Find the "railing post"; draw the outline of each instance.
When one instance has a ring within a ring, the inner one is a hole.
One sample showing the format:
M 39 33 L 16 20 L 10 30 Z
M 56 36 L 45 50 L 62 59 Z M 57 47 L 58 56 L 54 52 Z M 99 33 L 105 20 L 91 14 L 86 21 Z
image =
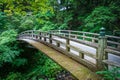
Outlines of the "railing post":
M 50 31 L 49 36 L 49 43 L 52 44 L 52 35 Z
M 120 45 L 119 44 L 117 48 L 120 49 Z
M 85 40 L 85 33 L 83 31 L 83 40 Z
M 68 37 L 66 40 L 66 51 L 69 52 L 70 50 L 70 46 L 69 48 L 70 41 Z
M 79 57 L 83 59 L 84 59 L 84 54 L 80 52 L 79 53 Z
M 58 41 L 57 43 L 57 47 L 60 47 L 60 43 Z
M 71 31 L 69 29 L 68 34 L 69 39 L 71 36 Z
M 75 39 L 77 39 L 77 35 L 75 35 Z
M 43 33 L 39 32 L 39 38 L 41 41 L 42 37 L 41 38 L 42 35 L 41 34 Z
M 46 41 L 46 35 L 47 35 L 45 31 L 44 36 L 44 41 Z
M 106 53 L 105 55 L 105 50 L 104 50 L 107 46 L 107 39 L 105 35 L 105 28 L 102 27 L 100 30 L 100 34 L 98 42 L 98 45 L 97 54 L 96 54 L 98 59 L 97 60 L 97 66 L 98 70 L 100 70 L 104 68 L 104 66 L 102 60 L 105 59 L 106 55 L 105 57 Z
M 34 31 L 32 31 L 32 40 L 34 36 Z
M 60 35 L 61 31 L 60 29 L 58 34 Z
M 93 34 L 92 42 L 95 43 L 95 36 Z

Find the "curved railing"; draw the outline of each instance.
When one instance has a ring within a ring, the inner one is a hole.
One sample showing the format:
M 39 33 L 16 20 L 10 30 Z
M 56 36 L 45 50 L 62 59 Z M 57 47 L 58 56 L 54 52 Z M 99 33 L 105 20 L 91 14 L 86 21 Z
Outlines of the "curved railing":
M 120 67 L 120 63 L 117 62 L 113 60 L 113 61 L 109 59 L 109 54 L 114 56 L 120 57 L 120 37 L 107 35 L 106 36 L 97 34 L 98 33 L 92 33 L 80 31 L 64 30 L 54 30 L 46 32 L 45 31 L 29 30 L 27 31 L 25 31 L 19 34 L 18 37 L 19 40 L 26 39 L 32 39 L 37 40 L 52 47 L 57 50 L 60 51 L 68 56 L 74 58 L 72 59 L 76 60 L 81 63 L 92 69 L 99 69 L 103 68 L 103 62 L 109 65 L 117 66 Z M 74 45 L 70 42 L 75 42 L 79 44 L 83 44 L 90 47 L 94 48 L 96 51 L 96 53 L 94 54 L 88 51 L 83 50 L 77 46 Z M 95 60 L 95 62 L 91 62 L 90 60 L 85 59 L 85 56 L 87 56 Z M 73 50 L 78 51 L 79 55 L 74 55 L 72 51 Z M 64 39 L 64 41 L 62 41 L 55 38 Z M 61 48 L 61 46 L 64 46 L 64 48 Z

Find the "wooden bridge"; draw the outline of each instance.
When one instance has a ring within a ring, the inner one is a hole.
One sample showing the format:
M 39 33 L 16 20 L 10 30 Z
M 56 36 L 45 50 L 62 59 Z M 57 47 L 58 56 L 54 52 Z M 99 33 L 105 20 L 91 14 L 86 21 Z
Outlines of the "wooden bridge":
M 120 67 L 120 37 L 114 36 L 105 35 L 105 30 L 102 28 L 100 32 L 100 34 L 94 33 L 84 32 L 80 31 L 64 30 L 54 30 L 46 32 L 34 30 L 30 30 L 20 33 L 18 37 L 18 40 L 26 41 L 27 42 L 44 53 L 59 64 L 66 69 L 72 73 L 77 79 L 82 80 L 101 80 L 100 77 L 93 72 L 91 71 L 95 71 L 100 70 L 104 68 L 104 66 L 113 66 Z

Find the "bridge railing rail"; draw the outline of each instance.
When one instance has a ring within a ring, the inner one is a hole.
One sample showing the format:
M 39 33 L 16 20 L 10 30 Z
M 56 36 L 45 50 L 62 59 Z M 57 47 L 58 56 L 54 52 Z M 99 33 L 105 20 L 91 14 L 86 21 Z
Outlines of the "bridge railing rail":
M 109 60 L 108 59 L 109 54 L 114 54 L 112 55 L 120 56 L 120 51 L 119 51 L 120 49 L 119 48 L 120 44 L 119 39 L 120 41 L 120 37 L 106 35 L 106 36 L 94 33 L 85 32 L 81 31 L 64 30 L 54 30 L 47 32 L 42 31 L 28 30 L 29 31 L 21 32 L 23 33 L 19 34 L 19 37 L 17 38 L 22 39 L 32 39 L 37 40 L 52 47 L 57 50 L 60 51 L 66 55 L 73 58 L 74 59 L 79 62 L 92 69 L 102 69 L 104 63 L 110 65 L 119 66 L 120 68 L 120 65 L 117 63 L 113 61 L 112 62 Z M 96 54 L 93 54 L 90 52 L 82 50 L 82 49 L 72 45 L 71 42 L 72 41 L 83 44 L 87 46 L 88 46 L 92 47 L 96 49 Z M 94 63 L 90 61 L 85 59 L 85 56 L 87 56 L 91 58 L 95 59 L 95 61 Z M 73 49 L 79 53 L 78 55 L 74 55 L 71 50 Z M 54 39 L 57 37 L 58 37 L 65 40 L 64 42 L 60 40 Z M 64 45 L 64 48 L 61 48 L 61 46 L 63 47 Z
M 95 43 L 98 43 L 98 40 L 99 34 L 95 33 L 86 32 L 80 31 L 66 30 L 53 30 L 49 32 L 60 35 L 65 37 L 78 39 L 81 40 L 79 39 L 83 40 Z
M 99 35 L 101 34 L 86 32 L 80 31 L 66 30 L 53 30 L 49 32 L 51 32 L 51 33 L 66 37 L 70 38 L 71 39 L 76 39 L 85 41 L 94 43 L 98 43 Z M 120 37 L 108 35 L 106 35 L 107 39 L 107 45 L 108 47 L 116 50 L 120 50 L 119 47 L 120 49 Z

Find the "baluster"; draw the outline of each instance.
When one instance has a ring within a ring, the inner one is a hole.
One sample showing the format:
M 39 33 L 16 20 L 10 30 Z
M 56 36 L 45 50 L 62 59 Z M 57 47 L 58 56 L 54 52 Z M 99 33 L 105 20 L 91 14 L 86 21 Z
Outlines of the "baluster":
M 68 34 L 69 39 L 71 36 L 71 31 L 69 29 Z
M 34 36 L 35 34 L 35 39 L 37 39 L 37 35 L 35 33 Z
M 46 31 L 44 34 L 44 41 L 46 41 Z
M 80 52 L 79 53 L 79 57 L 83 59 L 84 59 L 84 54 Z
M 93 43 L 95 43 L 94 37 L 92 40 Z
M 77 35 L 75 35 L 75 39 L 77 39 Z
M 42 31 L 41 33 L 40 31 L 39 36 L 40 41 L 42 39 L 41 35 L 42 37 Z
M 66 42 L 66 51 L 69 52 L 70 50 L 70 46 L 69 48 L 70 42 L 70 41 L 67 37 Z
M 49 43 L 52 44 L 52 35 L 53 34 L 49 33 Z
M 85 40 L 85 33 L 83 31 L 83 40 Z
M 37 40 L 39 40 L 39 35 L 37 30 L 36 33 L 37 31 L 36 37 L 37 35 Z
M 67 34 L 63 33 L 63 36 L 66 37 L 66 35 Z
M 31 37 L 31 30 L 29 33 L 29 40 Z
M 60 35 L 61 31 L 60 29 L 58 34 Z
M 92 42 L 95 43 L 95 35 L 93 34 Z
M 57 47 L 60 47 L 60 43 L 59 42 L 55 42 L 57 43 Z
M 79 38 L 78 37 L 78 33 L 76 31 L 75 35 L 75 39 Z
M 120 45 L 118 45 L 117 48 L 120 49 Z
M 94 38 L 96 37 L 92 37 L 92 42 L 95 43 L 95 39 Z
M 29 33 L 28 31 L 27 34 L 27 38 L 28 40 Z
M 32 30 L 32 40 L 34 36 L 34 34 L 33 36 L 34 32 Z

